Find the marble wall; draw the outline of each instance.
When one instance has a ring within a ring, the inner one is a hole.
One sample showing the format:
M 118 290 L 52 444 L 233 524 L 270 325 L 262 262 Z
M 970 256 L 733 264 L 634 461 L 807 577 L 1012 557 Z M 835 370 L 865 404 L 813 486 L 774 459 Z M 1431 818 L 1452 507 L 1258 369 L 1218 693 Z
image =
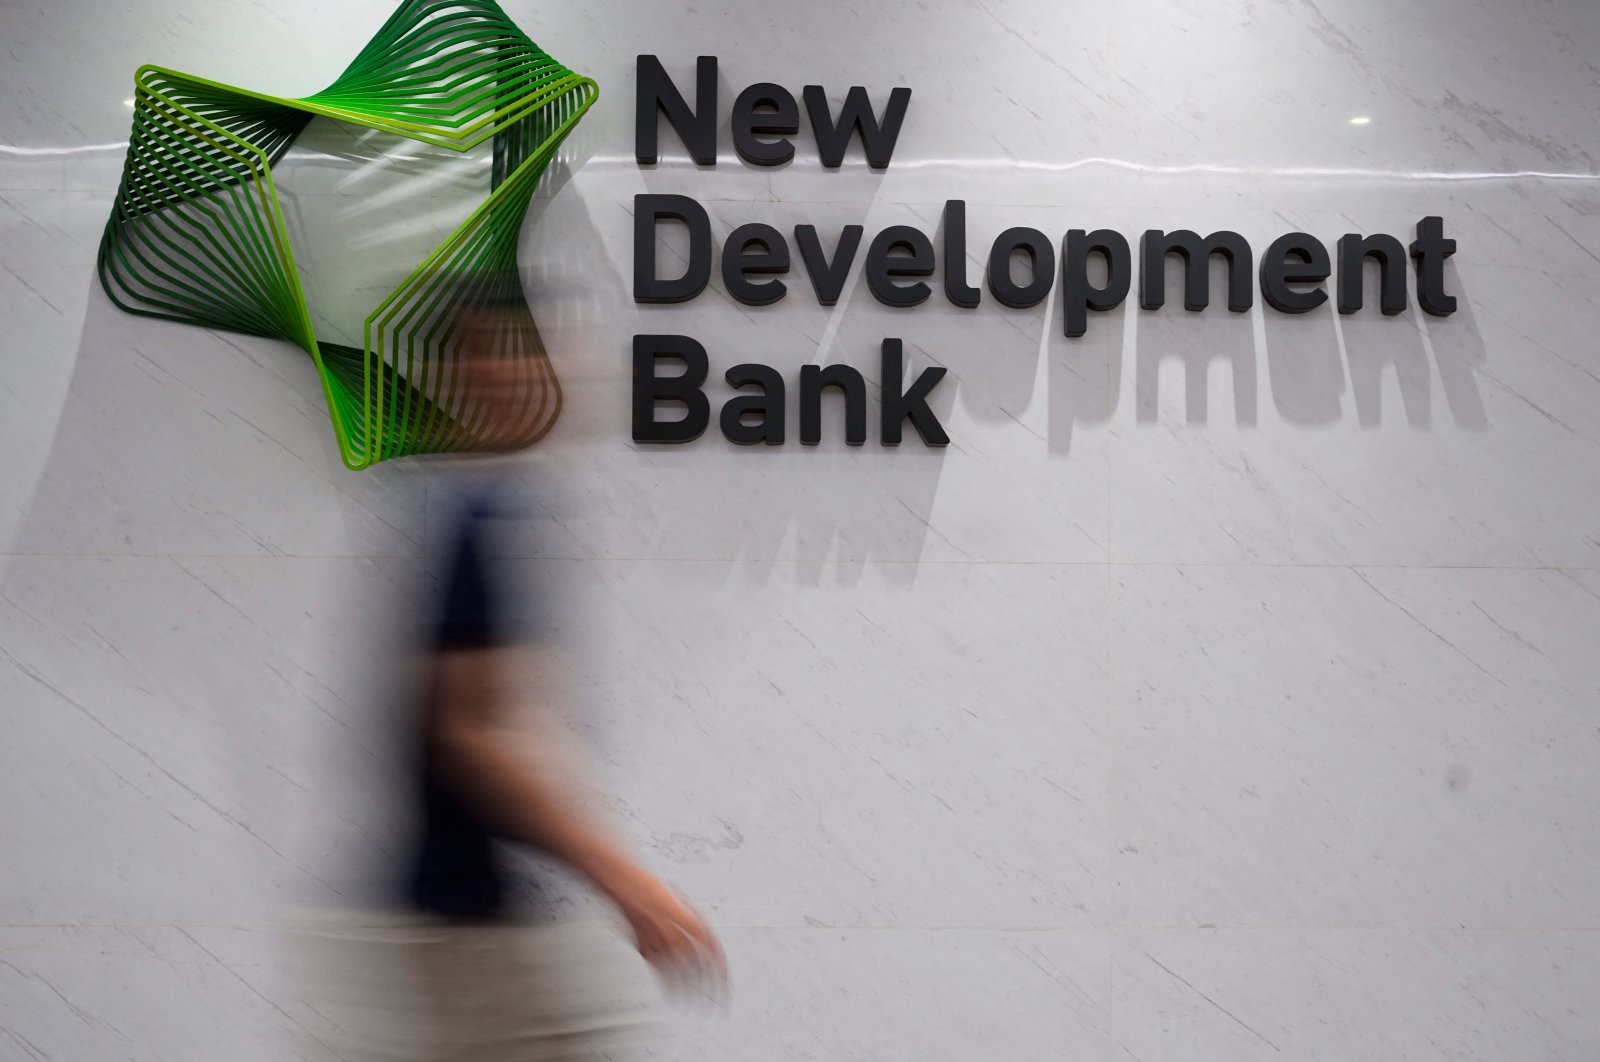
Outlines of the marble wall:
M 1216 0 L 569 4 L 504 6 L 541 44 L 603 86 L 523 232 L 525 285 L 573 397 L 551 444 L 515 468 L 530 504 L 515 564 L 563 608 L 565 683 L 617 819 L 650 864 L 702 906 L 727 943 L 735 987 L 723 1012 L 671 1011 L 657 1057 L 689 1059 L 1579 1060 L 1600 1057 L 1600 655 L 1600 68 L 1600 7 L 1584 1 Z M 308 360 L 288 345 L 122 315 L 97 287 L 92 265 L 127 141 L 133 68 L 146 61 L 288 95 L 328 83 L 388 13 L 385 3 L 6 2 L 0 9 L 0 350 L 0 1059 L 332 1058 L 313 998 L 284 971 L 278 939 L 301 905 L 344 899 L 384 833 L 377 781 L 395 773 L 387 638 L 438 528 L 436 464 L 342 468 Z M 1398 315 L 1118 309 L 1065 340 L 1058 293 L 1034 309 L 879 306 L 856 267 L 837 306 L 818 307 L 801 275 L 781 304 L 748 309 L 712 288 L 682 306 L 637 306 L 630 297 L 634 195 L 685 192 L 706 204 L 716 238 L 743 223 L 936 227 L 946 198 L 966 199 L 973 279 L 1001 228 L 1237 228 L 1259 249 L 1280 233 L 1409 232 L 1436 213 L 1459 244 L 1446 273 L 1455 316 Z M 716 374 L 736 361 L 874 365 L 883 336 L 903 337 L 912 364 L 948 367 L 935 401 L 951 446 L 739 448 L 713 434 L 678 449 L 629 442 L 629 337 L 680 330 L 705 342 Z M 633 162 L 633 62 L 644 51 L 688 85 L 696 54 L 718 54 L 724 106 L 750 81 L 915 90 L 891 167 L 823 171 L 804 126 L 792 165 L 761 171 L 735 157 L 724 112 L 716 167 L 696 168 L 669 134 L 660 166 Z M 411 155 L 318 123 L 285 165 L 285 198 L 306 265 L 426 244 L 465 180 L 451 175 L 397 212 Z M 357 303 L 382 274 L 338 280 Z

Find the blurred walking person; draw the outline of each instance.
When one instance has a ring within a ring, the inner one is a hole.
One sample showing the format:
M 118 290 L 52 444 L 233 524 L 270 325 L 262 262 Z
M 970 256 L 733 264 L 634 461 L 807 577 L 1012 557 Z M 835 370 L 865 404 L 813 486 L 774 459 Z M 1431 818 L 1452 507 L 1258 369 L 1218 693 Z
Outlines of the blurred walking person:
M 402 914 L 345 932 L 343 950 L 323 971 L 335 992 L 352 1001 L 341 1020 L 365 1029 L 352 1037 L 370 1057 L 545 1062 L 618 1057 L 618 1018 L 605 1003 L 604 971 L 570 927 L 519 924 L 510 909 L 506 846 L 522 845 L 565 863 L 613 903 L 629 925 L 637 950 L 672 988 L 716 996 L 725 984 L 725 960 L 714 934 L 691 907 L 641 865 L 588 809 L 550 697 L 548 647 L 527 638 L 526 605 L 496 565 L 491 529 L 506 499 L 494 476 L 473 475 L 473 459 L 457 457 L 448 489 L 454 497 L 435 620 L 416 659 L 418 706 L 413 770 L 415 827 L 401 882 Z M 548 431 L 560 407 L 560 390 L 513 276 L 475 292 L 456 321 L 455 357 L 447 366 L 445 422 L 468 454 L 522 450 Z

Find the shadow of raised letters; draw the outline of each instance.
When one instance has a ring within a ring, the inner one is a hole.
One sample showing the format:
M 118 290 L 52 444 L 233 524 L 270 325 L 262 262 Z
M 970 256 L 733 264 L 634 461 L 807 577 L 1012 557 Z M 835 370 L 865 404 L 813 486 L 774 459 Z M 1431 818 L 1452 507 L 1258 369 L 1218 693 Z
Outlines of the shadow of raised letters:
M 1472 430 L 1487 429 L 1487 415 L 1474 371 L 1486 363 L 1487 353 L 1469 301 L 1453 266 L 1446 264 L 1445 275 L 1450 289 L 1457 295 L 1457 312 L 1449 317 L 1425 317 L 1422 324 L 1447 404 L 1455 425 Z
M 1222 358 L 1230 363 L 1236 423 L 1252 427 L 1257 421 L 1257 378 L 1250 314 L 1217 304 L 1224 301 L 1249 308 L 1250 302 L 1231 292 L 1225 301 L 1215 295 L 1237 286 L 1240 275 L 1252 279 L 1248 258 L 1231 264 L 1222 254 L 1212 254 L 1203 268 L 1182 253 L 1168 253 L 1159 271 L 1150 257 L 1141 271 L 1141 308 L 1136 364 L 1136 414 L 1142 424 L 1159 420 L 1159 377 L 1161 361 L 1175 357 L 1182 360 L 1185 376 L 1185 413 L 1188 423 L 1204 424 L 1209 419 L 1208 372 L 1211 361 Z M 1193 299 L 1186 293 L 1183 312 L 1150 296 L 1149 283 L 1159 277 L 1164 278 L 1166 291 L 1184 291 L 1192 286 L 1191 275 L 1207 277 L 1210 299 Z
M 1265 359 L 1274 408 L 1283 420 L 1300 426 L 1317 426 L 1336 422 L 1342 417 L 1342 399 L 1347 385 L 1339 333 L 1332 304 L 1327 303 L 1301 316 L 1264 312 Z

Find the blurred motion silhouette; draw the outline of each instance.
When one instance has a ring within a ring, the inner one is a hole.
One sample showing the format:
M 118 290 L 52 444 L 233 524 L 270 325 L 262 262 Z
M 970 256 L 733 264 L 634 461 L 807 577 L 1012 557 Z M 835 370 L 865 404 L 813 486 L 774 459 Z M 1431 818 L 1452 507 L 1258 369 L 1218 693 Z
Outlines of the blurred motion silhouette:
M 413 662 L 414 759 L 407 777 L 413 824 L 391 909 L 320 926 L 310 961 L 337 1036 L 336 1057 L 474 1060 L 613 1059 L 640 1035 L 608 1001 L 607 979 L 617 975 L 589 928 L 519 921 L 508 899 L 514 879 L 506 848 L 520 845 L 564 863 L 611 901 L 626 921 L 638 951 L 671 990 L 717 998 L 725 988 L 726 966 L 719 942 L 697 912 L 639 863 L 589 809 L 579 767 L 552 703 L 550 646 L 529 635 L 529 603 L 516 591 L 490 543 L 492 523 L 507 503 L 501 479 L 468 455 L 523 450 L 548 432 L 560 407 L 560 389 L 514 274 L 482 285 L 456 316 L 450 364 L 432 367 L 450 379 L 449 414 L 470 444 L 442 461 L 452 514 L 442 550 L 437 608 Z

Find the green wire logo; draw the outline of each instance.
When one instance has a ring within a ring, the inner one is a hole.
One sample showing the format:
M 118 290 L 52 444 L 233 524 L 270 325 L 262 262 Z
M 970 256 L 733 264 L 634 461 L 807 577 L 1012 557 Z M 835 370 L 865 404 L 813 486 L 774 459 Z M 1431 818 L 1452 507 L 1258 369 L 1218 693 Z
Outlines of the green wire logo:
M 470 449 L 490 428 L 450 357 L 461 341 L 460 310 L 485 303 L 531 320 L 516 271 L 518 234 L 535 189 L 557 148 L 598 96 L 597 83 L 558 64 L 514 24 L 492 0 L 406 0 L 333 85 L 306 98 L 275 97 L 151 65 L 137 70 L 133 126 L 121 184 L 99 250 L 98 273 L 109 298 L 127 312 L 294 342 L 310 354 L 320 376 L 343 461 L 354 470 L 403 455 Z M 364 349 L 316 339 L 273 180 L 273 168 L 315 114 L 462 153 L 492 139 L 494 154 L 489 196 L 363 321 Z M 495 356 L 523 362 L 547 385 L 529 389 L 519 417 L 531 442 L 553 424 L 561 397 L 535 329 L 506 328 L 496 340 Z

